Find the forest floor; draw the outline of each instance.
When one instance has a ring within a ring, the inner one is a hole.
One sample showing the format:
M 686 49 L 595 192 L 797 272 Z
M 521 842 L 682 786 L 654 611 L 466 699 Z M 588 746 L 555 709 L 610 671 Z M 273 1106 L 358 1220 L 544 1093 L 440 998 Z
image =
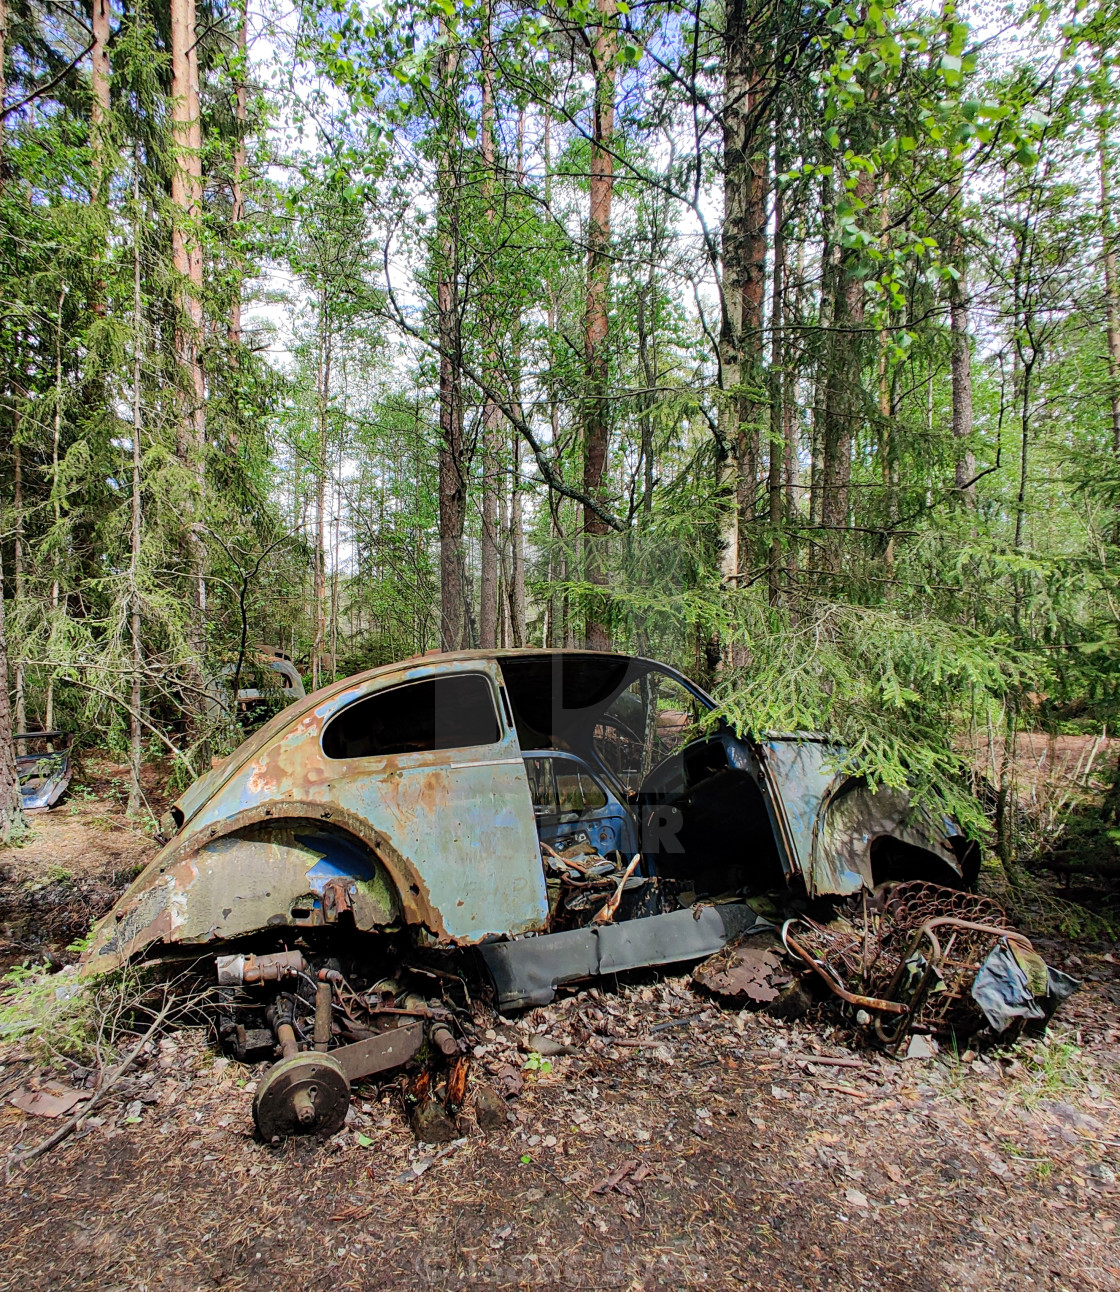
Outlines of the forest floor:
M 858 1048 L 825 1014 L 791 1023 L 720 1007 L 678 976 L 578 992 L 518 1019 L 493 1019 L 475 1064 L 519 1084 L 505 1126 L 483 1136 L 467 1112 L 459 1139 L 441 1148 L 416 1144 L 393 1088 L 358 1093 L 347 1126 L 330 1141 L 292 1140 L 276 1149 L 254 1137 L 250 1109 L 259 1072 L 220 1057 L 203 1028 L 179 1030 L 154 1045 L 77 1135 L 0 1181 L 0 1288 L 112 1290 L 470 1288 L 736 1288 L 904 1292 L 1120 1289 L 1120 954 L 1115 946 L 1047 940 L 1041 948 L 1050 961 L 1084 979 L 1084 989 L 1065 1005 L 1046 1036 L 994 1052 L 897 1062 Z M 155 847 L 123 818 L 119 775 L 107 764 L 90 763 L 79 791 L 34 823 L 31 838 L 0 861 L 0 934 L 5 962 L 64 948 L 113 897 Z M 15 1044 L 0 1053 L 0 1153 L 44 1139 L 58 1123 L 24 1114 L 9 1103 L 13 1091 L 51 1076 L 65 1084 L 84 1075 L 62 1061 L 50 1073 Z M 575 1050 L 526 1070 L 529 1036 L 542 1033 Z

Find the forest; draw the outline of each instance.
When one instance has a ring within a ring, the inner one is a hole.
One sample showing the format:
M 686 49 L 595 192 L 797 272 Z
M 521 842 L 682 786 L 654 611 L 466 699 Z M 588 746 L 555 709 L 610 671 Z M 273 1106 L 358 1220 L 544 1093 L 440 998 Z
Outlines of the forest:
M 830 731 L 868 776 L 938 797 L 1011 861 L 1014 739 L 1023 730 L 1107 736 L 1117 708 L 1120 518 L 1120 292 L 1116 256 L 1116 11 L 1104 3 L 902 4 L 768 0 L 557 0 L 553 3 L 307 0 L 292 8 L 211 0 L 0 0 L 0 555 L 3 565 L 0 733 L 61 729 L 130 763 L 129 812 L 144 815 L 141 765 L 163 757 L 182 786 L 244 737 L 236 687 L 260 673 L 263 643 L 293 659 L 308 687 L 427 650 L 534 645 L 624 649 L 670 662 L 711 689 L 741 731 Z M 5 831 L 15 818 L 14 769 L 4 753 Z

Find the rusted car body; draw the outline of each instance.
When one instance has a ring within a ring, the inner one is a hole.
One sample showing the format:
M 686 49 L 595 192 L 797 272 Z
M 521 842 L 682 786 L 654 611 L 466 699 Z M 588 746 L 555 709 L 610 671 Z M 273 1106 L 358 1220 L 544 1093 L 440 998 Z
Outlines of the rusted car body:
M 73 771 L 70 754 L 73 739 L 72 734 L 59 731 L 17 733 L 12 737 L 17 749 L 22 745 L 26 749 L 28 743 L 42 744 L 45 751 L 37 753 L 26 752 L 16 756 L 16 766 L 20 787 L 22 809 L 24 813 L 35 813 L 47 811 L 59 801 L 71 782 Z
M 342 914 L 356 931 L 408 930 L 415 944 L 428 947 L 488 946 L 548 932 L 553 915 L 524 750 L 539 759 L 551 751 L 579 761 L 587 782 L 629 813 L 628 839 L 638 838 L 642 859 L 635 878 L 672 891 L 679 911 L 700 900 L 785 890 L 811 897 L 847 895 L 888 878 L 931 878 L 960 884 L 970 880 L 968 846 L 951 821 L 913 808 L 905 794 L 833 772 L 838 752 L 817 737 L 777 736 L 761 743 L 743 740 L 712 717 L 716 702 L 673 669 L 637 657 L 591 652 L 461 652 L 407 660 L 337 682 L 288 707 L 185 793 L 172 811 L 177 832 L 99 926 L 86 962 L 89 967 L 117 967 L 152 946 L 192 948 L 335 924 Z M 577 829 L 587 808 L 583 789 L 568 815 Z M 672 914 L 662 902 L 646 903 L 642 915 Z
M 187 791 L 172 809 L 174 835 L 99 925 L 84 960 L 86 972 L 117 968 L 143 955 L 215 957 L 223 1041 L 242 1060 L 281 1055 L 257 1087 L 253 1116 L 266 1139 L 314 1129 L 328 1134 L 343 1124 L 350 1082 L 438 1050 L 450 1063 L 448 1107 L 462 1097 L 472 1004 L 465 979 L 483 977 L 502 1009 L 546 1003 L 561 984 L 642 967 L 702 959 L 789 908 L 848 897 L 888 879 L 918 878 L 965 886 L 976 858 L 951 821 L 912 806 L 905 795 L 836 771 L 839 750 L 809 735 L 745 741 L 719 721 L 713 699 L 673 669 L 642 658 L 598 652 L 505 651 L 457 653 L 411 659 L 346 679 L 290 705 Z M 455 982 L 463 1003 L 455 1007 L 447 982 Z

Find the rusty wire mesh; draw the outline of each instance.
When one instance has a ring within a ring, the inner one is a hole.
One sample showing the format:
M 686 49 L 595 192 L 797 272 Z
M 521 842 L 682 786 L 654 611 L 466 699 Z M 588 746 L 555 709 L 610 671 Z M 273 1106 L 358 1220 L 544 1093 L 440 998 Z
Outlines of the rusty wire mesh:
M 889 886 L 872 896 L 864 894 L 857 909 L 825 926 L 803 916 L 795 933 L 799 946 L 825 965 L 847 990 L 863 996 L 914 1003 L 901 1026 L 890 1033 L 898 1039 L 915 1025 L 931 1031 L 967 1034 L 981 1027 L 984 1019 L 969 992 L 978 969 L 1005 931 L 1015 936 L 1001 907 L 991 899 L 919 880 Z M 921 991 L 914 989 L 917 974 L 932 962 L 933 970 Z M 903 963 L 913 954 L 921 957 L 911 972 Z M 983 929 L 965 928 L 963 924 L 983 925 Z M 921 931 L 932 926 L 933 938 Z

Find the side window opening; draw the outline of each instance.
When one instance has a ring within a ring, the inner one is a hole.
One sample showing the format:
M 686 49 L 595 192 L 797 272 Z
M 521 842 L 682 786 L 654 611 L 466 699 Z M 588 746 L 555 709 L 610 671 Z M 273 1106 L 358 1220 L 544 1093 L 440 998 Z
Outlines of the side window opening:
M 528 758 L 525 763 L 535 814 L 538 818 L 577 815 L 607 807 L 608 799 L 604 790 L 586 770 L 568 759 Z
M 365 758 L 493 745 L 502 738 L 489 679 L 480 674 L 459 674 L 425 679 L 386 689 L 353 703 L 336 715 L 324 732 L 322 745 L 325 756 L 332 759 Z
M 535 815 L 539 817 L 554 815 L 558 812 L 557 797 L 553 760 L 548 758 L 525 759 L 526 768 Z

